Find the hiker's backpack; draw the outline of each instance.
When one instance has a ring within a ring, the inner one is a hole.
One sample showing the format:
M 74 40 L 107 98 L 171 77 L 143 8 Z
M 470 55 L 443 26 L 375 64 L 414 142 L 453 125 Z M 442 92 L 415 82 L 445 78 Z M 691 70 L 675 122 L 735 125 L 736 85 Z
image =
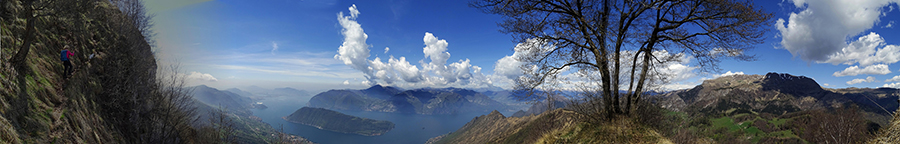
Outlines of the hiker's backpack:
M 67 54 L 68 50 L 63 50 L 61 53 L 61 61 L 67 61 L 68 59 Z

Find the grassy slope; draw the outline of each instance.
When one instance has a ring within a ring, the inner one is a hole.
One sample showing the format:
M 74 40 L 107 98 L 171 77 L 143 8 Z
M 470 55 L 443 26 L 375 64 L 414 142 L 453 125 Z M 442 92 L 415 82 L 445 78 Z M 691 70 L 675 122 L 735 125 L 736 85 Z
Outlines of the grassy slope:
M 87 40 L 83 39 L 63 39 L 65 32 L 68 36 L 85 34 L 62 29 L 67 25 L 75 25 L 79 22 L 89 29 L 105 26 L 85 24 L 89 21 L 95 21 L 94 17 L 83 15 L 87 21 L 73 21 L 51 17 L 40 17 L 36 26 L 36 38 L 31 51 L 27 57 L 26 66 L 18 69 L 12 66 L 7 60 L 12 57 L 23 41 L 25 19 L 20 18 L 6 19 L 2 21 L 2 54 L 0 54 L 0 78 L 2 82 L 0 89 L 0 114 L 0 127 L 3 131 L 0 135 L 0 143 L 49 143 L 53 142 L 74 143 L 97 143 L 107 141 L 115 141 L 116 134 L 104 125 L 96 109 L 96 103 L 81 91 L 99 88 L 99 84 L 92 82 L 92 78 L 84 77 L 85 73 L 77 73 L 69 82 L 70 86 L 64 90 L 63 80 L 59 74 L 63 68 L 58 59 L 59 54 L 58 50 L 63 45 L 68 44 L 72 46 L 72 50 L 80 54 L 89 53 L 88 47 L 94 47 L 98 49 L 105 49 L 113 43 L 104 39 Z M 92 34 L 116 37 L 116 34 L 106 29 L 96 29 Z M 84 57 L 80 55 L 73 61 L 76 67 L 86 68 L 91 64 L 83 63 Z M 14 0 L 11 5 L 3 5 L 10 10 L 17 13 L 23 9 Z M 100 3 L 96 9 L 110 9 L 108 3 Z
M 653 129 L 633 122 L 627 119 L 596 125 L 592 125 L 578 120 L 575 112 L 561 109 L 559 109 L 536 115 L 521 117 L 505 117 L 501 114 L 497 113 L 492 113 L 488 115 L 477 117 L 455 132 L 448 134 L 438 140 L 429 140 L 435 143 L 671 143 L 669 140 L 663 137 Z

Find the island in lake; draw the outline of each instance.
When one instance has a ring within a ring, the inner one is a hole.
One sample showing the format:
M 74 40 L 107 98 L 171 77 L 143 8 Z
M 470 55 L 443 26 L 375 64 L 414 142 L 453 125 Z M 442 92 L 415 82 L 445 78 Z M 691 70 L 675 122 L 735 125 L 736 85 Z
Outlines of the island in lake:
M 367 136 L 374 136 L 381 135 L 393 129 L 395 125 L 391 121 L 376 120 L 365 118 L 361 118 L 322 108 L 316 108 L 304 107 L 299 109 L 290 115 L 282 118 L 289 122 L 297 123 L 316 127 L 320 129 L 344 133 L 352 133 Z

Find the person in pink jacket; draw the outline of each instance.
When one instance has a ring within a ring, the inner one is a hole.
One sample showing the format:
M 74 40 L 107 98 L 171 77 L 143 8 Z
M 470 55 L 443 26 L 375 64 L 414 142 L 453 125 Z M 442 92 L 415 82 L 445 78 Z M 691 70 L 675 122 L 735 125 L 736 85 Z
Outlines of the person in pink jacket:
M 70 51 L 69 50 L 69 46 L 67 45 L 65 45 L 63 50 L 61 52 L 61 60 L 64 66 L 64 75 L 63 73 L 64 78 L 68 78 L 69 74 L 73 71 L 72 64 L 69 60 L 75 54 Z

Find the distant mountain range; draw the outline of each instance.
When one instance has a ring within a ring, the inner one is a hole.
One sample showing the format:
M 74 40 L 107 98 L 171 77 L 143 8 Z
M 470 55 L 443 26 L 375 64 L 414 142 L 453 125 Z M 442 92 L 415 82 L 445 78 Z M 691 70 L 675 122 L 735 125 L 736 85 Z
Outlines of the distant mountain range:
M 351 110 L 424 114 L 428 115 L 433 114 L 450 114 L 472 112 L 488 112 L 493 110 L 508 111 L 516 110 L 505 104 L 496 101 L 484 94 L 473 90 L 456 88 L 427 88 L 408 90 L 403 90 L 399 88 L 387 86 L 376 85 L 367 89 L 359 90 L 330 90 L 316 95 L 310 99 L 307 106 L 339 110 Z
M 305 97 L 309 97 L 312 95 L 308 91 L 295 89 L 289 87 L 270 89 L 263 88 L 258 86 L 246 86 L 248 87 L 235 88 L 231 88 L 224 91 L 226 91 L 234 93 L 243 96 L 253 98 L 275 97 L 280 96 Z

